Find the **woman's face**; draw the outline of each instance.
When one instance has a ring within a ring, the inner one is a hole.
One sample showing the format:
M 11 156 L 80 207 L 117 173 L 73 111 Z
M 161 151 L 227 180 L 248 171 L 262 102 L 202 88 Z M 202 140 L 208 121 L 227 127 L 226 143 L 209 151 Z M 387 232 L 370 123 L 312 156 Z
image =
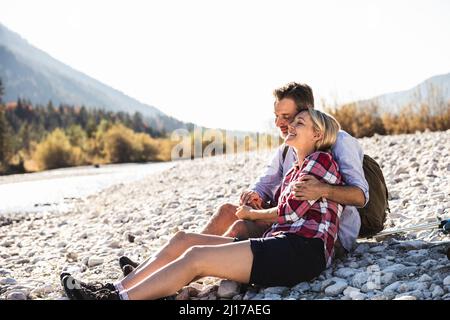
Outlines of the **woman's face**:
M 288 134 L 285 140 L 285 143 L 290 146 L 308 153 L 314 151 L 316 142 L 320 139 L 320 134 L 314 130 L 313 123 L 309 114 L 307 111 L 302 111 L 296 115 L 293 121 L 289 124 L 288 129 Z

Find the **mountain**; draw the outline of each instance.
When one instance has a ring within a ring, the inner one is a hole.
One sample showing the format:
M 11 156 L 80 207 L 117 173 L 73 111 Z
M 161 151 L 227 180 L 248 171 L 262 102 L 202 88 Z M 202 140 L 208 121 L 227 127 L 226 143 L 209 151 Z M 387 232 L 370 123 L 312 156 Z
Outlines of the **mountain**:
M 183 122 L 168 116 L 153 106 L 147 105 L 136 100 L 119 91 L 108 86 L 60 62 L 41 50 L 31 45 L 17 34 L 8 29 L 0 23 L 0 74 L 5 90 L 4 101 L 16 101 L 19 97 L 29 99 L 32 103 L 46 105 L 50 100 L 55 104 L 84 105 L 88 108 L 96 108 L 117 112 L 122 111 L 131 113 L 140 112 L 148 121 L 153 126 L 160 130 L 171 131 L 178 128 L 191 128 L 193 124 Z
M 423 104 L 427 104 L 432 108 L 447 107 L 450 102 L 450 73 L 434 76 L 426 80 L 414 87 L 408 90 L 385 94 L 366 100 L 356 102 L 357 105 L 362 107 L 373 104 L 379 106 L 379 110 L 383 112 L 397 113 L 402 107 L 409 105 L 413 107 L 419 107 Z

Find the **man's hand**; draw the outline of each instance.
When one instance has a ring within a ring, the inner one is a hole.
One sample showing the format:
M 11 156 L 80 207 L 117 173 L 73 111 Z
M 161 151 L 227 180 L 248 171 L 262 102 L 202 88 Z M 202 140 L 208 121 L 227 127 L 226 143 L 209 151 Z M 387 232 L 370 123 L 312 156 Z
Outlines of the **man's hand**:
M 248 191 L 244 191 L 241 195 L 240 200 L 240 205 L 242 206 L 246 205 L 250 206 L 254 209 L 263 209 L 262 204 L 263 203 L 262 199 L 259 194 L 253 191 L 249 190 Z
M 252 210 L 254 210 L 249 206 L 243 205 L 238 207 L 235 214 L 239 219 L 246 220 L 250 220 Z
M 292 193 L 294 194 L 294 199 L 303 201 L 308 200 L 316 200 L 322 197 L 326 196 L 326 192 L 328 185 L 321 182 L 313 176 L 309 175 L 306 175 L 300 178 L 299 182 L 295 183 L 292 189 Z

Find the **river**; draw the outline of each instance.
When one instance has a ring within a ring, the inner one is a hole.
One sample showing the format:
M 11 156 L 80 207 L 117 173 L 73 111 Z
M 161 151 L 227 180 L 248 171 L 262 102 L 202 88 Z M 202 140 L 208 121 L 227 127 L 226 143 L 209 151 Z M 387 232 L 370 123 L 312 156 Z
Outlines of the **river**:
M 170 162 L 165 162 L 161 163 L 131 164 L 119 164 L 103 165 L 98 168 L 91 166 L 87 166 L 57 169 L 34 173 L 4 176 L 0 176 L 0 214 L 19 212 L 33 212 L 51 209 L 65 209 L 67 203 L 74 199 L 80 199 L 100 191 L 115 184 L 132 182 L 143 178 L 153 173 L 160 172 L 173 166 L 174 164 Z

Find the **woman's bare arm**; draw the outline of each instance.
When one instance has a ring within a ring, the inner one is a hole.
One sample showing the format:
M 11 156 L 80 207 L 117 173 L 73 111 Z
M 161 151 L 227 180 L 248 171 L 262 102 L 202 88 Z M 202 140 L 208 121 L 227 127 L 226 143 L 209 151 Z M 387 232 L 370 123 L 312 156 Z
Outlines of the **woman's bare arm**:
M 258 221 L 262 220 L 268 222 L 276 222 L 278 217 L 278 209 L 277 207 L 265 209 L 255 210 L 248 206 L 242 206 L 237 208 L 236 215 L 239 219 L 250 220 L 258 220 Z

